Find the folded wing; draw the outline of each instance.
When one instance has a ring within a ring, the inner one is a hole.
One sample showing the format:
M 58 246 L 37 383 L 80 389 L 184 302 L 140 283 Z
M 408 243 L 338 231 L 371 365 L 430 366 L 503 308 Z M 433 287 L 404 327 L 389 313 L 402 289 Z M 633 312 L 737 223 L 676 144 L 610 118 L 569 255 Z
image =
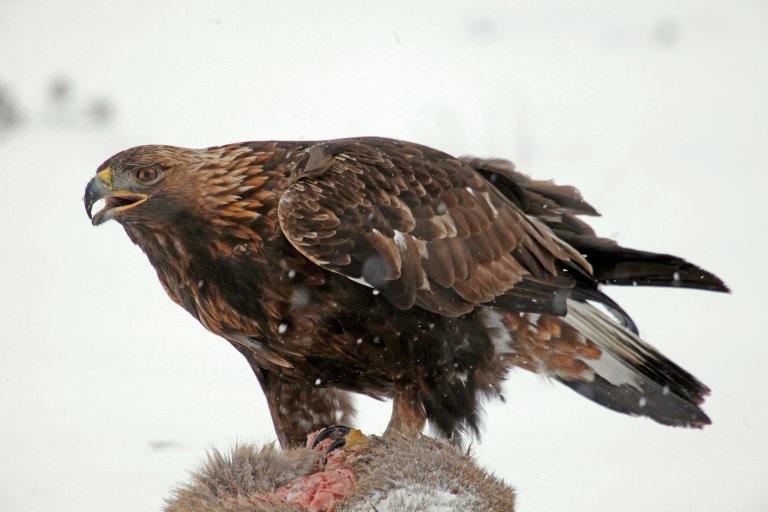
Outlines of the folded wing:
M 366 138 L 331 141 L 311 147 L 293 169 L 291 183 L 280 199 L 278 213 L 283 232 L 294 247 L 314 263 L 377 290 L 398 308 L 407 309 L 415 305 L 446 316 L 461 316 L 479 304 L 498 300 L 519 310 L 561 315 L 566 313 L 566 300 L 575 281 L 568 271 L 591 276 L 591 268 L 582 255 L 557 237 L 545 224 L 526 214 L 469 164 L 424 146 L 392 140 Z

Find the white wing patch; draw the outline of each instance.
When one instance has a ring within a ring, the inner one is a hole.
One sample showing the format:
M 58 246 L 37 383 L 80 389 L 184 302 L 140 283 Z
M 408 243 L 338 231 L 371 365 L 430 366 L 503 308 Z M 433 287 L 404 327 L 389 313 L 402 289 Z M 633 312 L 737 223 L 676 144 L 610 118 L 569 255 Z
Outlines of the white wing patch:
M 568 313 L 564 320 L 601 349 L 602 355 L 597 359 L 581 359 L 598 375 L 615 385 L 628 384 L 640 390 L 642 377 L 632 366 L 642 364 L 644 359 L 654 359 L 653 350 L 631 332 L 626 329 L 604 313 L 590 304 L 573 300 L 567 300 Z
M 486 329 L 490 339 L 493 343 L 497 355 L 505 354 L 509 354 L 514 352 L 511 347 L 512 339 L 508 329 L 504 324 L 502 315 L 494 309 L 490 307 L 482 307 L 480 311 L 481 320 Z
M 361 277 L 357 278 L 349 276 L 344 274 L 340 274 L 357 283 L 367 287 L 369 288 L 373 288 L 373 285 L 372 285 L 363 278 Z

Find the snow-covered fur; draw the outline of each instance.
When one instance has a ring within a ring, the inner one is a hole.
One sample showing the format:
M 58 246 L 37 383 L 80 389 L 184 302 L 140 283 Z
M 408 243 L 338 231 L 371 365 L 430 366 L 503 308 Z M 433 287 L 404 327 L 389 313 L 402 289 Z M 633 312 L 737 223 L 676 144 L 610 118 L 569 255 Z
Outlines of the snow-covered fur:
M 470 455 L 458 451 L 448 444 L 425 437 L 417 439 L 393 438 L 387 439 L 373 438 L 351 457 L 342 457 L 343 462 L 336 467 L 353 472 L 356 485 L 351 494 L 332 509 L 338 512 L 400 511 L 409 512 L 447 512 L 456 511 L 509 512 L 514 510 L 515 494 L 513 489 L 475 463 Z M 238 445 L 227 455 L 214 450 L 202 467 L 193 473 L 191 482 L 182 485 L 174 491 L 166 506 L 165 512 L 296 512 L 312 510 L 291 505 L 275 498 L 277 489 L 296 479 L 322 471 L 322 453 L 305 448 L 280 450 L 271 443 L 260 448 L 253 445 Z
M 461 452 L 446 443 L 425 437 L 417 439 L 389 439 L 375 441 L 365 456 L 354 460 L 352 465 L 358 467 L 359 481 L 356 492 L 341 510 L 352 512 L 384 511 L 429 512 L 469 511 L 500 512 L 514 511 L 515 491 L 500 479 L 477 465 L 470 455 Z

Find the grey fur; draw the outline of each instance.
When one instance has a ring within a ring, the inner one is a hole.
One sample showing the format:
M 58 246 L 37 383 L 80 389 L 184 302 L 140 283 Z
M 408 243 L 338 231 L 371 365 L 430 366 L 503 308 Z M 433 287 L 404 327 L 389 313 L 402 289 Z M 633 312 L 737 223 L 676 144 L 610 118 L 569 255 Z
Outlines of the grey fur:
M 477 465 L 470 456 L 443 442 L 422 437 L 418 439 L 393 438 L 389 439 L 373 438 L 346 467 L 354 472 L 358 485 L 349 498 L 336 507 L 336 512 L 405 511 L 508 512 L 514 511 L 515 491 L 501 480 Z M 305 476 L 320 470 L 318 453 L 304 448 L 281 450 L 270 444 L 259 448 L 253 445 L 238 445 L 227 456 L 215 450 L 209 456 L 208 461 L 192 475 L 192 481 L 175 489 L 165 508 L 165 512 L 295 512 L 301 509 L 279 502 L 270 503 L 254 497 L 262 493 L 271 492 L 296 477 Z

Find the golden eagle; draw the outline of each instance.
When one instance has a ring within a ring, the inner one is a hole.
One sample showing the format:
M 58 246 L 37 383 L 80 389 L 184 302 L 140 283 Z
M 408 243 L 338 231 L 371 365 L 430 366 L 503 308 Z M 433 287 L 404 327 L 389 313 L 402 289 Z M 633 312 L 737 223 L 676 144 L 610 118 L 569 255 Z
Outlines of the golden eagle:
M 630 249 L 597 235 L 578 215 L 598 215 L 574 188 L 528 178 L 507 161 L 454 157 L 429 147 L 393 139 L 367 137 L 313 142 L 248 142 L 201 149 L 154 145 L 130 148 L 105 161 L 87 186 L 84 201 L 89 217 L 94 204 L 104 198 L 106 206 L 91 217 L 94 226 L 114 218 L 148 257 L 168 295 L 214 333 L 226 339 L 247 358 L 265 393 L 281 445 L 302 444 L 308 433 L 321 426 L 348 421 L 353 413 L 349 391 L 394 400 L 388 431 L 412 436 L 422 431 L 427 419 L 442 436 L 458 441 L 464 432 L 477 433 L 481 400 L 498 395 L 507 370 L 515 366 L 549 376 L 599 404 L 626 414 L 646 416 L 666 425 L 699 427 L 711 422 L 699 406 L 709 391 L 701 382 L 641 340 L 630 316 L 601 291 L 601 284 L 669 286 L 728 291 L 720 278 L 678 257 Z

